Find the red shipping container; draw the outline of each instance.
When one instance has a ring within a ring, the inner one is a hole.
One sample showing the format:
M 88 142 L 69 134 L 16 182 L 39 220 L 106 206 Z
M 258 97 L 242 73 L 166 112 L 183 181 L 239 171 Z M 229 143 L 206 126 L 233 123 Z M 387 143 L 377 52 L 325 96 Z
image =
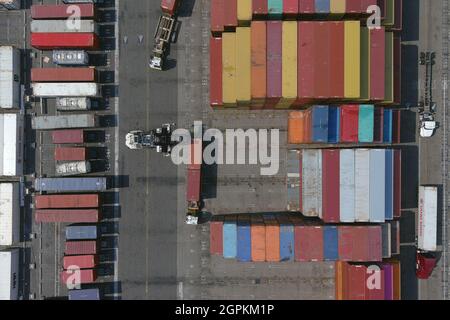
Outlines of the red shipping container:
M 85 142 L 84 135 L 84 131 L 82 130 L 58 130 L 52 132 L 52 142 L 55 144 L 81 144 Z
M 353 228 L 355 227 L 345 226 L 339 226 L 338 229 L 338 244 L 339 260 L 342 261 L 352 261 L 353 257 Z
M 401 40 L 400 36 L 394 36 L 394 87 L 393 85 L 394 93 L 394 104 L 400 104 L 401 102 L 401 92 L 402 70 L 402 53 Z
M 315 22 L 308 22 L 302 21 L 298 23 L 298 60 L 302 63 L 298 63 L 298 99 L 300 104 L 306 103 L 315 97 L 314 86 L 315 88 L 315 67 L 314 63 L 316 58 L 315 55 L 315 43 L 314 26 Z
M 368 259 L 365 261 L 377 262 L 381 262 L 383 258 L 382 257 L 382 231 L 381 226 L 371 226 L 367 227 L 369 238 L 369 246 Z
M 306 142 L 308 142 L 308 143 L 312 141 L 312 110 L 310 109 L 306 111 L 305 116 L 304 137 Z
M 359 125 L 359 105 L 341 105 L 340 129 L 341 133 L 340 141 L 344 143 L 358 143 Z
M 65 249 L 64 253 L 66 256 L 71 255 L 93 255 L 97 254 L 100 248 L 98 242 L 96 241 L 66 241 L 65 244 Z
M 186 190 L 187 194 L 187 201 L 191 201 L 196 202 L 200 201 L 201 183 L 201 170 L 189 169 L 187 173 L 187 186 Z
M 370 254 L 371 250 L 370 245 L 370 240 L 369 229 L 366 227 L 361 227 L 357 226 L 353 228 L 352 232 L 353 240 L 353 246 L 352 259 L 351 261 L 355 262 L 359 262 L 370 261 Z
M 377 0 L 376 2 L 381 11 L 381 20 L 385 19 L 386 15 L 386 9 L 385 0 Z
M 394 217 L 396 218 L 400 218 L 401 216 L 402 196 L 402 161 L 401 150 L 394 150 L 394 207 L 393 205 L 394 211 Z
M 302 14 L 314 14 L 315 12 L 315 0 L 299 0 L 299 13 Z
M 340 219 L 340 154 L 339 150 L 322 150 L 322 201 L 322 207 L 323 213 L 322 220 L 326 223 L 338 223 Z
M 377 100 L 381 101 L 385 99 L 385 68 L 382 66 L 385 66 L 385 30 L 383 26 L 381 29 L 373 29 L 369 31 L 370 33 L 370 100 L 377 101 Z
M 96 82 L 96 70 L 93 68 L 31 68 L 31 81 L 34 82 Z
M 267 99 L 267 108 L 274 108 L 282 96 L 282 21 L 268 21 L 267 24 Z
M 252 0 L 252 7 L 253 15 L 260 16 L 266 16 L 268 13 L 268 1 L 266 0 Z
M 302 172 L 303 164 L 303 153 L 301 152 L 299 152 L 299 177 L 298 181 L 299 187 L 299 196 L 298 194 L 299 200 L 299 205 L 300 211 L 303 211 L 303 199 L 302 195 L 303 181 L 303 170 Z
M 214 32 L 219 32 L 219 33 L 224 31 L 224 14 L 225 2 L 228 0 L 211 0 L 211 31 Z
M 99 210 L 95 209 L 89 209 L 67 210 L 62 209 L 58 210 L 52 210 L 47 209 L 43 210 L 35 210 L 35 221 L 38 223 L 96 223 L 100 221 L 100 214 Z
M 401 143 L 401 110 L 393 110 L 393 135 L 392 139 L 393 143 L 397 143 L 397 144 Z
M 382 107 L 376 107 L 374 111 L 374 143 L 383 143 L 384 131 L 384 108 Z
M 86 284 L 92 283 L 96 281 L 97 277 L 96 271 L 95 270 L 87 269 L 83 269 L 85 270 L 69 271 L 65 271 L 61 272 L 61 282 L 67 285 Z
M 68 10 L 72 6 L 68 4 L 66 5 L 31 5 L 31 18 L 36 20 L 39 19 L 63 19 L 71 17 L 75 13 L 74 10 Z M 94 4 L 76 4 L 79 9 L 79 14 L 82 19 L 94 19 L 96 15 L 95 8 Z
M 326 22 L 314 22 L 315 48 L 315 60 L 314 58 L 315 73 L 320 76 L 314 77 L 314 98 L 325 99 L 329 97 L 330 74 L 330 55 L 334 54 L 330 50 L 330 36 L 329 32 L 330 28 L 330 23 Z
M 367 268 L 366 266 L 358 265 L 348 265 L 347 270 L 347 276 L 348 300 L 366 300 L 366 284 L 365 279 L 366 281 Z
M 366 277 L 365 281 L 366 287 L 365 300 L 385 300 L 385 281 L 384 272 L 385 271 L 378 267 L 371 268 L 369 266 L 366 270 Z
M 211 37 L 210 42 L 210 103 L 212 107 L 223 106 L 222 85 L 222 38 Z
M 403 26 L 402 16 L 403 14 L 403 0 L 394 0 L 394 6 L 395 4 L 394 11 L 394 21 L 395 21 L 394 25 L 391 29 L 395 31 L 401 31 Z
M 177 8 L 177 7 L 180 2 L 180 0 L 162 0 L 161 3 L 161 7 L 162 11 L 171 15 L 171 16 L 175 15 Z
M 190 157 L 190 162 L 188 165 L 188 170 L 201 170 L 202 165 L 202 161 L 203 149 L 202 139 L 195 138 L 191 144 Z
M 229 27 L 235 27 L 238 25 L 237 14 L 237 0 L 225 0 L 224 3 L 224 26 Z
M 68 270 L 71 266 L 75 266 L 80 269 L 92 269 L 96 267 L 97 265 L 97 257 L 94 255 L 81 255 L 77 256 L 65 256 L 63 259 L 63 269 Z
M 344 53 L 345 33 L 344 22 L 330 22 L 329 26 L 330 28 L 330 54 L 329 56 L 330 60 L 329 64 L 330 70 L 329 98 L 344 98 Z
M 35 209 L 45 209 L 68 208 L 98 208 L 100 204 L 100 198 L 98 194 L 82 194 L 78 195 L 35 195 Z
M 356 13 L 361 13 L 362 3 L 364 1 L 360 0 L 346 0 L 346 13 L 353 13 L 358 14 Z
M 84 161 L 88 159 L 88 156 L 87 149 L 83 147 L 77 148 L 66 148 L 56 147 L 55 149 L 54 156 L 54 160 L 57 161 Z
M 299 1 L 297 0 L 283 0 L 283 13 L 288 16 L 296 16 L 299 12 Z
M 210 224 L 210 254 L 213 255 L 223 255 L 223 222 L 221 221 L 211 221 Z
M 312 261 L 323 261 L 323 228 L 315 226 L 296 226 L 294 234 L 295 240 L 294 239 L 295 246 L 295 261 L 305 262 Z
M 99 40 L 98 36 L 94 33 L 31 33 L 31 46 L 35 48 L 43 50 L 60 49 L 79 49 L 94 50 L 99 47 Z

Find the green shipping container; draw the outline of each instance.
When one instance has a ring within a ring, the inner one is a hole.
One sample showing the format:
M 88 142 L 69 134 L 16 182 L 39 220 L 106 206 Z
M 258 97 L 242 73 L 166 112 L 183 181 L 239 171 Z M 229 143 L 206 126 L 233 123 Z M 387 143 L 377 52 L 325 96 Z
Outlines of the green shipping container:
M 268 2 L 268 13 L 269 19 L 279 20 L 282 18 L 283 12 L 283 0 L 267 0 Z
M 361 75 L 361 94 L 360 101 L 368 101 L 370 97 L 370 67 L 369 69 L 370 63 L 370 33 L 368 27 L 362 27 L 361 30 L 361 71 L 360 69 Z
M 374 137 L 374 105 L 360 105 L 359 111 L 358 138 L 359 142 L 364 143 L 373 143 Z

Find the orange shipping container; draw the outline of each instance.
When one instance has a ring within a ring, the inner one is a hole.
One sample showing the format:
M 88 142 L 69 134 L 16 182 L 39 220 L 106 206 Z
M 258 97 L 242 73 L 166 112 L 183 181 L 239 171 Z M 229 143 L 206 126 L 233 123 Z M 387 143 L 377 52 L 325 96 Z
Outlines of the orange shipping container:
M 394 274 L 394 278 L 393 276 L 394 282 L 393 300 L 401 300 L 401 266 L 400 262 L 393 262 Z
M 344 295 L 344 291 L 345 281 L 344 272 L 346 267 L 346 263 L 341 261 L 337 261 L 335 264 L 335 300 L 343 300 L 345 299 Z
M 265 220 L 266 245 L 266 261 L 271 262 L 280 262 L 280 227 L 277 221 L 276 222 L 275 218 L 271 219 Z
M 251 77 L 252 81 L 251 85 L 252 107 L 256 109 L 263 108 L 265 103 L 265 99 L 267 95 L 266 90 L 266 77 L 267 69 L 266 52 L 267 48 L 266 37 L 266 21 L 252 21 L 251 26 Z
M 305 130 L 305 112 L 303 111 L 294 111 L 289 113 L 288 126 L 288 143 L 291 144 L 301 144 L 305 142 L 305 136 L 304 138 Z
M 252 262 L 262 262 L 266 261 L 266 232 L 265 225 L 262 218 L 256 217 L 252 217 L 251 226 L 251 246 Z

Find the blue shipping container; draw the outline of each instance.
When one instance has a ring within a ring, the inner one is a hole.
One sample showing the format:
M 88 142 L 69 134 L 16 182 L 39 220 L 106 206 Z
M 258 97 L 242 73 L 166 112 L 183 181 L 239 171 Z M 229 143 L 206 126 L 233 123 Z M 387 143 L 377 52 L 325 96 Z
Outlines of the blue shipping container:
M 97 226 L 93 225 L 94 226 L 70 226 L 66 227 L 66 240 L 93 240 L 98 238 L 98 230 Z
M 385 220 L 393 220 L 394 217 L 393 212 L 393 199 L 394 171 L 394 154 L 393 150 L 386 150 L 386 164 L 385 168 L 386 172 L 386 182 L 385 211 Z
M 103 177 L 96 178 L 92 177 L 87 178 L 40 178 L 36 179 L 35 186 L 36 191 L 57 192 L 69 192 L 92 191 L 106 191 L 108 188 L 107 183 L 107 179 Z
M 340 107 L 334 106 L 329 106 L 329 110 L 328 131 L 328 143 L 332 143 L 334 144 L 339 143 L 340 135 Z
M 385 109 L 384 112 L 384 116 L 383 135 L 383 142 L 386 143 L 392 143 L 392 138 L 393 118 L 393 113 L 391 109 Z
M 374 137 L 374 105 L 360 105 L 359 109 L 358 138 L 359 142 L 364 143 L 373 143 Z
M 312 107 L 312 141 L 318 143 L 328 143 L 328 139 L 329 123 L 328 125 L 329 117 L 329 106 L 324 106 L 319 105 Z
M 237 228 L 237 257 L 238 261 L 245 262 L 251 262 L 251 232 L 250 221 L 243 221 L 239 220 Z
M 294 227 L 292 223 L 288 222 L 280 222 L 280 261 L 293 261 L 294 259 Z
M 236 221 L 228 220 L 230 221 L 225 221 L 223 227 L 223 254 L 224 258 L 228 258 L 232 259 L 237 257 L 237 225 Z
M 338 256 L 338 230 L 336 226 L 326 226 L 325 225 L 323 234 L 324 236 L 324 260 L 327 261 L 337 261 L 339 257 Z
M 70 290 L 68 294 L 69 301 L 70 300 L 100 300 L 100 294 L 99 289 L 87 289 L 83 290 Z
M 315 12 L 318 13 L 330 13 L 330 0 L 315 0 Z

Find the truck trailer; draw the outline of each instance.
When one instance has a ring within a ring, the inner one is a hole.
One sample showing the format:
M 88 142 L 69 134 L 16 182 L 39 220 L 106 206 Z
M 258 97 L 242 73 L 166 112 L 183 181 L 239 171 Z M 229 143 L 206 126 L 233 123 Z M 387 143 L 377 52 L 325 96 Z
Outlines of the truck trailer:
M 97 209 L 40 209 L 35 211 L 35 221 L 38 223 L 98 223 L 101 218 L 101 212 Z
M 81 178 L 36 178 L 34 189 L 38 192 L 67 192 L 71 193 L 76 192 L 102 192 L 107 190 L 108 188 L 107 178 L 103 177 L 85 177 Z
M 98 84 L 91 82 L 36 82 L 32 84 L 33 96 L 43 98 L 70 97 L 95 97 L 99 96 L 100 88 Z
M 65 208 L 69 209 L 72 208 L 98 208 L 100 205 L 100 194 L 75 194 L 61 195 L 55 194 L 57 195 L 35 195 L 34 200 L 34 207 L 37 209 L 60 209 Z
M 98 119 L 95 115 L 91 114 L 80 114 L 76 115 L 71 115 L 49 116 L 37 116 L 32 119 L 32 128 L 35 130 L 46 130 L 76 128 L 92 128 L 98 126 Z
M 57 163 L 56 166 L 56 174 L 59 176 L 70 176 L 77 175 L 86 174 L 91 172 L 91 163 L 88 161 L 72 161 L 74 162 L 69 162 Z

